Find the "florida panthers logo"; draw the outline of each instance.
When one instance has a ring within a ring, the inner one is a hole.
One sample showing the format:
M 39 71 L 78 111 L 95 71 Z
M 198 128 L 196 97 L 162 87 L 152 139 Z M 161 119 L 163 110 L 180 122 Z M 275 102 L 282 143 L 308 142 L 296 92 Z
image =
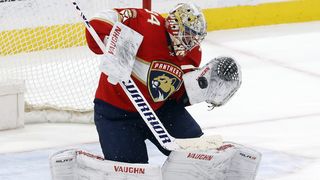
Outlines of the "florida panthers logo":
M 150 94 L 153 99 L 154 102 L 160 102 L 166 100 L 166 99 L 180 88 L 182 81 L 182 70 L 177 66 L 173 64 L 167 62 L 161 61 L 153 61 L 150 67 L 148 77 L 148 89 Z
M 154 99 L 157 101 L 162 101 L 166 98 L 163 97 L 167 97 L 169 96 L 174 92 L 175 92 L 174 82 L 176 81 L 176 78 L 169 78 L 164 74 L 162 75 L 157 77 L 152 80 L 152 88 L 157 90 L 158 96 L 158 97 Z

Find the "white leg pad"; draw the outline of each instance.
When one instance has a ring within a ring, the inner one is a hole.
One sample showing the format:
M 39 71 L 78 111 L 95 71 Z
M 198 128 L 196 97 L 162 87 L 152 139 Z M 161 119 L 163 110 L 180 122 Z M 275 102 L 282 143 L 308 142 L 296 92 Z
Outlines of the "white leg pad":
M 65 150 L 57 152 L 50 157 L 50 166 L 51 170 L 52 180 L 74 180 L 74 177 L 76 165 L 76 150 L 72 149 L 68 149 L 70 150 Z
M 84 151 L 72 150 L 65 150 L 67 151 L 62 151 L 55 154 L 51 157 L 51 165 L 52 179 L 55 180 L 128 180 L 162 180 L 162 176 L 161 171 L 159 166 L 155 166 L 147 164 L 138 164 L 124 163 L 106 160 L 98 156 L 88 153 Z
M 174 180 L 178 179 L 189 180 L 254 180 L 257 172 L 258 166 L 260 162 L 261 158 L 261 154 L 254 150 L 244 146 L 238 144 L 232 143 L 224 143 L 222 146 L 214 150 L 182 151 L 173 151 L 167 159 L 162 168 L 163 180 Z

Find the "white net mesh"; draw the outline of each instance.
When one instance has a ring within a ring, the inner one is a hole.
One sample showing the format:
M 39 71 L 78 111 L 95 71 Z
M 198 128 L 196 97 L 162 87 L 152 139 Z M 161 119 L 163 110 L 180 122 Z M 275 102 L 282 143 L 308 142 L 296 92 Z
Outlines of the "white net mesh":
M 26 85 L 27 91 L 25 95 L 26 104 L 29 109 L 51 109 L 77 111 L 92 111 L 94 94 L 98 83 L 98 79 L 100 74 L 98 70 L 98 59 L 86 46 L 84 32 L 84 28 L 77 13 L 69 0 L 19 0 L 17 1 L 0 1 L 0 80 L 15 79 L 21 79 L 26 81 Z M 100 10 L 116 7 L 141 7 L 141 0 L 131 2 L 121 1 L 114 2 L 103 0 L 79 0 L 78 3 L 88 18 Z

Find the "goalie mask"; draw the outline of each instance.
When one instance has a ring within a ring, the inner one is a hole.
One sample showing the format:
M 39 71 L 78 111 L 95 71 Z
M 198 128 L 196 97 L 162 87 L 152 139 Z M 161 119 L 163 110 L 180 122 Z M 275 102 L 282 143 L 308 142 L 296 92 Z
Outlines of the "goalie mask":
M 196 46 L 199 45 L 206 35 L 207 34 L 206 29 L 206 23 L 205 18 L 200 8 L 193 4 L 189 3 L 180 3 L 174 8 L 170 11 L 168 16 L 166 19 L 166 27 L 170 37 L 174 51 L 177 56 L 185 56 L 187 51 L 189 51 Z
M 189 100 L 190 104 L 194 104 L 202 102 L 206 102 L 212 104 L 212 107 L 220 106 L 226 103 L 234 94 L 239 88 L 241 84 L 241 70 L 239 65 L 232 58 L 228 57 L 219 57 L 212 60 L 200 69 L 195 70 L 185 74 L 183 76 L 184 83 Z

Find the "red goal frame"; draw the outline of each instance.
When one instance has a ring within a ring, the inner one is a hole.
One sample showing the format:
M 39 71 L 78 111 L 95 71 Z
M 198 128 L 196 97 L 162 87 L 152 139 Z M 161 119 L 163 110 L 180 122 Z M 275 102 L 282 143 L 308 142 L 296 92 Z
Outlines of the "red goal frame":
M 151 10 L 151 0 L 143 0 L 143 8 L 146 9 Z

